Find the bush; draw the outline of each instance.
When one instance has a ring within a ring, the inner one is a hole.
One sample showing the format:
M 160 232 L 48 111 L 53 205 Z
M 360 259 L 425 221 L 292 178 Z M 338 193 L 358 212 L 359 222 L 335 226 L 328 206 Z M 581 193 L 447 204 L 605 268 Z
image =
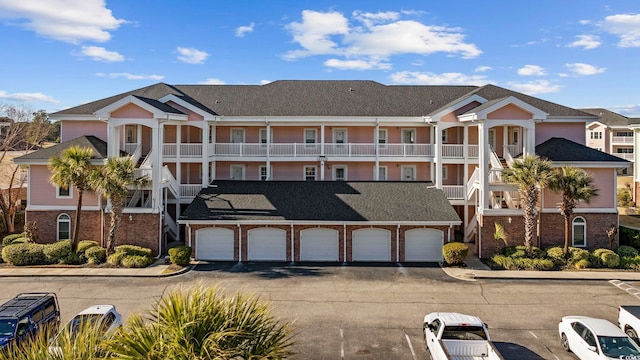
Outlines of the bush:
M 154 262 L 154 259 L 147 256 L 135 255 L 125 255 L 120 262 L 121 266 L 128 268 L 143 268 L 148 266 Z
M 170 260 L 173 264 L 181 266 L 188 266 L 190 263 L 191 254 L 192 250 L 191 247 L 183 246 L 180 246 L 172 248 L 168 251 L 170 258 Z
M 49 244 L 44 245 L 44 254 L 46 259 L 46 263 L 53 264 L 66 263 L 67 258 L 68 259 L 71 252 L 71 240 L 63 240 L 55 243 Z
M 640 248 L 640 231 L 621 226 L 619 228 L 619 245 L 628 245 L 635 248 Z
M 589 260 L 587 259 L 580 259 L 575 262 L 571 265 L 577 269 L 583 269 L 591 267 L 591 264 Z
M 81 255 L 85 253 L 89 248 L 97 247 L 101 247 L 97 241 L 89 240 L 83 240 L 78 243 L 78 244 L 76 252 Z
M 626 188 L 621 188 L 617 189 L 617 206 L 622 207 L 631 207 L 635 205 L 633 201 L 632 195 L 630 189 Z
M 489 259 L 496 267 L 508 270 L 543 270 L 541 271 L 551 270 L 555 268 L 554 262 L 550 259 L 533 258 L 519 257 L 513 257 L 502 255 L 495 255 Z
M 34 265 L 45 264 L 46 260 L 44 252 L 44 245 L 32 243 L 24 243 L 20 244 L 14 244 L 6 246 L 2 249 L 2 257 L 4 261 L 12 265 L 19 266 Z
M 598 265 L 604 266 L 608 268 L 614 268 L 619 266 L 620 262 L 620 256 L 613 251 L 609 249 L 600 248 L 593 251 L 593 256 L 596 260 Z
M 468 247 L 466 244 L 458 242 L 451 242 L 443 245 L 443 257 L 445 262 L 450 265 L 458 265 L 462 264 L 464 260 L 468 253 Z
M 108 256 L 107 261 L 107 263 L 114 266 L 118 266 L 121 264 L 121 260 L 126 256 L 128 256 L 123 252 L 116 252 Z
M 10 234 L 4 237 L 2 241 L 2 245 L 5 246 L 10 245 L 14 243 L 14 240 L 21 238 L 24 238 L 24 233 L 19 233 L 15 234 Z M 23 241 L 21 242 L 25 242 L 27 241 Z
M 99 246 L 94 246 L 87 249 L 84 254 L 89 264 L 101 264 L 105 262 L 107 258 L 106 253 L 106 249 L 103 248 Z
M 637 249 L 627 245 L 621 245 L 623 246 L 619 246 L 616 252 L 620 257 L 635 257 L 639 255 L 639 253 Z
M 582 260 L 589 260 L 590 254 L 588 250 L 580 248 L 570 247 L 569 250 L 569 257 L 567 263 L 571 265 L 573 265 L 578 262 Z
M 127 255 L 131 255 L 146 256 L 150 257 L 152 256 L 151 249 L 138 246 L 130 245 L 121 245 L 115 247 L 115 252 L 121 252 Z
M 566 258 L 564 254 L 564 250 L 563 247 L 557 246 L 553 246 L 555 247 L 550 247 L 546 249 L 546 253 L 547 257 L 551 259 L 552 261 L 558 265 L 566 265 Z
M 505 256 L 513 258 L 522 258 L 526 257 L 526 247 L 523 245 L 516 246 L 511 246 L 505 247 L 503 252 Z M 544 251 L 532 245 L 532 252 L 533 258 L 544 258 L 546 254 Z
M 637 255 L 633 257 L 621 257 L 620 262 L 620 266 L 625 269 L 638 270 L 640 270 L 640 256 Z

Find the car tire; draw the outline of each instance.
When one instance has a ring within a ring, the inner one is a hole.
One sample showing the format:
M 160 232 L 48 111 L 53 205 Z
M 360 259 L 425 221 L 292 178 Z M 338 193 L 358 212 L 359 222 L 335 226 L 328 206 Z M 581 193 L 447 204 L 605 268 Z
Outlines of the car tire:
M 563 349 L 568 352 L 572 352 L 571 351 L 568 340 L 567 336 L 563 333 L 561 335 L 561 344 Z
M 637 343 L 639 342 L 638 340 L 638 336 L 636 332 L 633 328 L 630 327 L 625 330 L 626 335 L 628 336 Z

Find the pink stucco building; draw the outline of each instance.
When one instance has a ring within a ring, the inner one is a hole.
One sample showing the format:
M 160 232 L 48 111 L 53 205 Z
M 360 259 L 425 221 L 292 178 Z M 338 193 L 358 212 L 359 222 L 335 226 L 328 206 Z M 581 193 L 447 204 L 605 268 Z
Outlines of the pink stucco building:
M 51 118 L 62 122 L 62 144 L 15 160 L 30 167 L 27 217 L 52 227 L 44 239 L 51 242 L 67 235 L 74 209 L 74 192 L 62 193 L 48 182 L 47 159 L 71 144 L 85 144 L 96 149 L 96 164 L 126 151 L 138 162 L 139 173 L 152 179 L 149 188 L 130 191 L 122 234 L 123 241 L 152 247 L 158 254 L 163 251 L 166 237 L 181 239 L 194 248 L 194 257 L 205 260 L 358 261 L 440 261 L 442 244 L 455 239 L 467 242 L 483 258 L 496 248 L 493 236 L 495 222 L 503 224 L 515 244 L 523 235 L 522 212 L 516 188 L 502 181 L 501 172 L 523 155 L 536 153 L 552 160 L 554 166 L 571 165 L 592 172 L 601 194 L 592 203 L 578 205 L 573 222 L 573 245 L 591 248 L 608 244 L 605 230 L 617 222 L 615 185 L 617 170 L 629 167 L 629 162 L 585 146 L 585 125 L 596 121 L 595 115 L 495 86 L 391 86 L 369 81 L 278 81 L 264 85 L 180 85 L 156 84 L 51 114 Z M 538 243 L 542 247 L 563 242 L 562 220 L 556 210 L 557 195 L 544 190 L 540 203 L 542 226 Z M 87 227 L 83 227 L 81 237 L 102 240 L 105 233 L 105 201 L 94 195 L 86 197 Z

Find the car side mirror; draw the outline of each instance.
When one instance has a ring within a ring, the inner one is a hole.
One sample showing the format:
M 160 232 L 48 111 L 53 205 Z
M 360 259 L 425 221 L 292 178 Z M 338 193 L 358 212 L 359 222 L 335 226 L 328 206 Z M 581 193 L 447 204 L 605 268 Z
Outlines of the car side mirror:
M 484 323 L 485 328 L 488 329 L 489 327 L 490 326 L 486 323 Z
M 597 354 L 598 350 L 597 352 L 597 347 L 595 346 L 588 346 L 588 350 L 593 351 L 591 352 L 596 352 Z

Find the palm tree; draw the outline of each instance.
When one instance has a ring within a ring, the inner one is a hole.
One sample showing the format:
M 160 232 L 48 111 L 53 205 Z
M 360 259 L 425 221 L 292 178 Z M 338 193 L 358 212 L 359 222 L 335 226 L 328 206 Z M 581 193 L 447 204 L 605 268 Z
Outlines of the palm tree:
M 223 295 L 213 287 L 208 289 L 197 285 L 194 289 L 176 289 L 163 296 L 154 307 L 143 315 L 133 315 L 126 325 L 107 343 L 108 354 L 115 358 L 161 360 L 159 359 L 281 359 L 290 357 L 291 353 L 293 327 L 291 323 L 281 323 L 273 317 L 269 306 L 255 297 L 238 293 L 232 296 Z
M 150 182 L 146 176 L 140 177 L 136 177 L 135 172 L 135 165 L 131 157 L 112 157 L 107 160 L 106 164 L 92 173 L 91 183 L 94 188 L 104 196 L 110 199 L 111 203 L 111 207 L 109 233 L 106 248 L 108 254 L 112 254 L 117 243 L 117 234 L 126 200 L 127 193 L 130 187 L 134 187 L 138 188 L 146 185 Z
M 70 185 L 76 186 L 78 194 L 77 205 L 74 222 L 74 227 L 72 235 L 72 251 L 76 251 L 79 240 L 79 235 L 81 210 L 84 191 L 92 191 L 90 180 L 92 170 L 93 172 L 96 166 L 91 164 L 91 160 L 94 154 L 93 150 L 88 147 L 73 146 L 64 150 L 59 157 L 54 157 L 50 159 L 49 169 L 52 171 L 50 182 L 64 189 L 68 189 Z
M 536 218 L 538 212 L 536 208 L 541 189 L 547 186 L 553 175 L 551 162 L 534 155 L 526 155 L 522 161 L 515 161 L 510 168 L 505 169 L 503 176 L 505 182 L 515 184 L 518 188 L 518 190 L 525 202 L 524 206 L 525 244 L 527 255 L 530 256 L 532 252 L 532 245 L 535 233 Z
M 598 196 L 598 189 L 593 186 L 593 178 L 589 173 L 581 169 L 573 167 L 563 166 L 551 180 L 549 184 L 549 188 L 554 191 L 562 193 L 562 200 L 557 205 L 564 220 L 565 229 L 564 230 L 564 253 L 567 257 L 569 250 L 569 245 L 571 237 L 570 230 L 570 221 L 573 215 L 573 211 L 579 201 L 584 201 L 588 203 L 592 198 Z

